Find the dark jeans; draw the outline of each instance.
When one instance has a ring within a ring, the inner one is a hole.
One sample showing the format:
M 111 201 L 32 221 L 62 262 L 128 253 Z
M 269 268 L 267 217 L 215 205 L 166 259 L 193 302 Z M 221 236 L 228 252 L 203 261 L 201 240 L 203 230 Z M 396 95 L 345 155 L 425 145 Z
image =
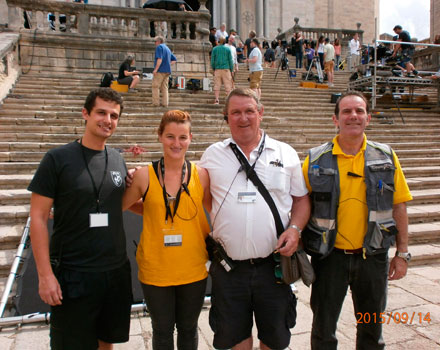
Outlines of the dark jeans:
M 296 55 L 296 68 L 302 68 L 303 56 L 303 52 L 298 52 L 297 50 Z
M 162 287 L 150 285 L 142 284 L 142 287 L 148 310 L 151 318 L 153 331 L 153 337 L 152 341 L 154 350 L 174 350 L 173 338 L 174 328 L 176 324 L 177 332 L 177 348 L 180 350 L 196 350 L 198 346 L 198 320 L 204 300 L 206 287 L 207 278 L 190 284 Z
M 321 69 L 324 69 L 324 53 L 318 53 L 319 61 L 320 61 Z
M 316 280 L 313 284 L 310 303 L 313 313 L 313 322 L 311 339 L 312 350 L 324 350 L 337 349 L 336 327 L 348 286 L 350 286 L 355 314 L 354 323 L 362 317 L 362 321 L 367 313 L 372 322 L 357 323 L 357 329 L 356 350 L 367 350 L 384 349 L 385 345 L 382 336 L 382 326 L 380 322 L 380 313 L 384 312 L 386 304 L 388 268 L 388 253 L 373 255 L 363 259 L 362 254 L 345 254 L 339 251 L 333 251 L 327 258 L 320 260 L 312 257 L 312 262 L 316 275 Z M 373 321 L 376 313 L 376 323 Z
M 335 71 L 339 71 L 339 65 L 341 61 L 341 56 L 339 55 L 335 55 Z

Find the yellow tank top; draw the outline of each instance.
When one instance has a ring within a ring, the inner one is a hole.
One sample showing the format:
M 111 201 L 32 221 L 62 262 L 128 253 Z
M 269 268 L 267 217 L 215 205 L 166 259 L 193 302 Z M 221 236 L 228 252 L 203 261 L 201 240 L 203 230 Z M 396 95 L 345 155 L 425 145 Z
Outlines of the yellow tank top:
M 203 197 L 203 188 L 200 182 L 196 165 L 191 163 L 191 176 L 189 180 L 188 187 L 191 198 L 186 192 L 182 191 L 177 211 L 173 221 L 168 217 L 168 223 L 165 223 L 166 208 L 164 201 L 162 187 L 151 164 L 149 167 L 149 187 L 143 205 L 143 229 L 137 251 L 136 258 L 138 265 L 138 278 L 143 283 L 158 286 L 168 286 L 186 284 L 202 280 L 208 276 L 205 264 L 208 258 L 205 243 L 205 239 L 209 231 L 209 227 L 202 203 Z M 178 235 L 182 235 L 182 246 L 165 246 L 165 235 Z M 174 211 L 173 203 L 171 204 L 172 213 Z M 182 220 L 191 218 L 191 220 Z

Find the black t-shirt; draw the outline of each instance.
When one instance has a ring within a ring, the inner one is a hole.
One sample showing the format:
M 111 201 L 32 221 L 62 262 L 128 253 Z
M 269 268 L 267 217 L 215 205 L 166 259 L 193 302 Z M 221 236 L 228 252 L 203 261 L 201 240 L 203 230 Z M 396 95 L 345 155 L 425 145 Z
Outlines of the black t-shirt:
M 125 177 L 127 172 L 124 160 L 117 150 L 107 147 L 108 157 L 108 166 L 100 193 L 100 213 L 108 213 L 108 227 L 89 227 L 89 213 L 96 213 L 97 207 L 95 194 L 90 176 L 86 169 L 81 147 L 98 190 L 105 170 L 105 151 L 95 151 L 82 146 L 77 142 L 73 142 L 66 145 L 50 150 L 43 158 L 28 188 L 29 191 L 54 199 L 54 231 L 50 241 L 50 258 L 59 258 L 61 248 L 61 265 L 65 268 L 80 271 L 108 271 L 122 266 L 127 260 L 125 233 L 123 228 L 122 209 L 122 198 L 125 188 Z
M 295 39 L 295 52 L 300 53 L 304 52 L 303 51 L 303 46 L 304 42 L 303 39 L 301 39 L 297 41 Z
M 209 36 L 209 41 L 211 42 L 212 46 L 213 47 L 217 46 L 216 41 L 216 39 L 215 34 L 210 33 Z
M 403 42 L 411 42 L 411 38 L 409 33 L 406 31 L 404 30 L 403 29 L 399 35 L 399 39 Z M 413 46 L 414 45 L 405 44 L 401 44 L 401 48 L 403 49 L 412 48 Z
M 127 71 L 131 71 L 130 70 L 131 65 L 125 62 L 123 63 L 122 63 L 119 69 L 119 72 L 118 79 L 122 79 L 126 77 L 125 73 L 123 72 Z
M 245 45 L 247 48 L 247 56 L 248 58 L 250 54 L 252 50 L 252 49 L 250 45 L 252 40 L 253 39 L 250 38 L 246 39 L 245 44 Z

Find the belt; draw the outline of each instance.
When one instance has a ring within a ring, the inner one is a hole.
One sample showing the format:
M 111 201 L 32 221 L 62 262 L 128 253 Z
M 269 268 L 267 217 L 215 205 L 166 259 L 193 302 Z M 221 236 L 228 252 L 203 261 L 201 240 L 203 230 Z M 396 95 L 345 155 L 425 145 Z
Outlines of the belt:
M 230 259 L 236 264 L 242 264 L 259 265 L 272 261 L 274 261 L 272 257 L 272 254 L 270 254 L 270 255 L 264 258 L 254 258 L 243 260 L 234 260 Z
M 341 253 L 349 255 L 356 254 L 362 254 L 363 252 L 363 248 L 353 249 L 342 249 L 334 248 L 335 251 Z

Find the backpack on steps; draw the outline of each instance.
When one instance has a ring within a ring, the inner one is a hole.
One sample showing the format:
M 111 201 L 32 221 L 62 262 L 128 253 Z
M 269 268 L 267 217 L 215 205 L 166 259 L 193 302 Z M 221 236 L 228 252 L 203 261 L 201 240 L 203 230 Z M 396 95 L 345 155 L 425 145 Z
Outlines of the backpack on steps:
M 112 73 L 111 72 L 107 72 L 102 75 L 101 80 L 100 87 L 110 87 L 112 82 L 114 79 L 114 77 Z

